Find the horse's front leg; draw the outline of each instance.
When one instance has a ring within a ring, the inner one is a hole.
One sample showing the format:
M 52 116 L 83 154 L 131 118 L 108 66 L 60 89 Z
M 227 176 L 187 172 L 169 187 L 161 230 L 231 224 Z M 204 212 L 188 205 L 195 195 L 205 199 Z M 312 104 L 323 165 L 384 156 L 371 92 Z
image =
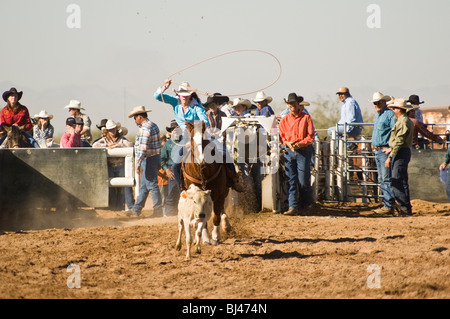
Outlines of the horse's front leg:
M 217 245 L 219 242 L 221 238 L 220 229 L 220 212 L 216 212 L 215 208 L 213 214 L 213 224 L 212 239 L 212 243 L 213 245 Z

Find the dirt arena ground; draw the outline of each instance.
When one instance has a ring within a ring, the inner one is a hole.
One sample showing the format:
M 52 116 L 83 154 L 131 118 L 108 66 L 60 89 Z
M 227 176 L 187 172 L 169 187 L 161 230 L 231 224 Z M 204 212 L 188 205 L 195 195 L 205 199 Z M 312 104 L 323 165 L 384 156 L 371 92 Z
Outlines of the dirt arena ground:
M 146 212 L 146 218 L 132 219 L 125 217 L 123 213 L 98 210 L 80 210 L 68 220 L 63 220 L 53 212 L 38 212 L 19 226 L 2 224 L 0 234 L 0 298 L 9 299 L 101 298 L 228 299 L 260 299 L 361 298 L 377 299 L 382 298 L 419 299 L 450 298 L 450 203 L 442 204 L 413 200 L 414 217 L 375 217 L 371 212 L 375 204 L 326 202 L 317 204 L 304 216 L 290 217 L 270 212 L 243 214 L 236 211 L 230 213 L 233 229 L 218 246 L 204 246 L 200 255 L 194 253 L 191 262 L 185 261 L 185 241 L 180 252 L 174 249 L 177 233 L 176 217 L 148 218 L 151 212 Z M 72 264 L 78 267 L 80 288 L 68 288 L 77 274 L 67 269 Z

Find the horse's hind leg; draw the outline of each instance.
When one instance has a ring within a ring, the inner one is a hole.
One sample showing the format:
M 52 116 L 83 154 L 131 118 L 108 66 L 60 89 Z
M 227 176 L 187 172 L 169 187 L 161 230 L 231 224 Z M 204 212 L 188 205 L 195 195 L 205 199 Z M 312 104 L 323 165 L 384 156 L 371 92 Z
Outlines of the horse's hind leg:
M 221 238 L 220 229 L 220 212 L 216 212 L 215 208 L 214 210 L 213 215 L 213 222 L 212 241 L 213 245 L 217 245 L 219 242 Z

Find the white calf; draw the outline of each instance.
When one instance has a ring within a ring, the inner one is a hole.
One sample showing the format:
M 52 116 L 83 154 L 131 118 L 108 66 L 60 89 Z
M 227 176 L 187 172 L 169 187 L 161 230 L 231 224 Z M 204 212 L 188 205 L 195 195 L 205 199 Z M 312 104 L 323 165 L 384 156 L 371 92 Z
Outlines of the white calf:
M 202 236 L 202 232 L 207 236 L 207 231 L 206 224 L 212 214 L 212 200 L 210 194 L 211 190 L 203 191 L 198 187 L 192 184 L 187 191 L 181 192 L 178 207 L 178 238 L 175 246 L 177 250 L 181 250 L 181 237 L 183 229 L 184 229 L 186 236 L 187 253 L 186 260 L 190 260 L 191 255 L 190 252 L 192 241 L 190 226 L 192 225 L 195 230 L 195 238 L 196 252 L 201 253 L 200 241 Z

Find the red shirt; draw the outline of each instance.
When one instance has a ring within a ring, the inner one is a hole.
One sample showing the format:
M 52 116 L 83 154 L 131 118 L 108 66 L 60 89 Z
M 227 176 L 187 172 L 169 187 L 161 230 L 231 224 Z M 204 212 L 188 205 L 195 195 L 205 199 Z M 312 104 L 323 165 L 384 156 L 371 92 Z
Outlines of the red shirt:
M 61 138 L 61 139 L 60 143 L 62 148 L 82 147 L 81 137 L 80 134 L 76 133 L 72 135 L 67 132 L 65 132 Z
M 284 146 L 286 141 L 291 143 L 298 142 L 306 146 L 310 145 L 314 141 L 315 135 L 315 131 L 311 117 L 307 113 L 301 112 L 298 116 L 294 116 L 290 111 L 287 115 L 282 118 L 279 124 L 279 134 L 281 142 Z
M 0 116 L 0 123 L 7 126 L 11 126 L 16 123 L 18 126 L 24 126 L 24 131 L 29 132 L 33 127 L 27 107 L 20 104 L 15 113 L 10 107 L 6 106 L 2 109 Z

